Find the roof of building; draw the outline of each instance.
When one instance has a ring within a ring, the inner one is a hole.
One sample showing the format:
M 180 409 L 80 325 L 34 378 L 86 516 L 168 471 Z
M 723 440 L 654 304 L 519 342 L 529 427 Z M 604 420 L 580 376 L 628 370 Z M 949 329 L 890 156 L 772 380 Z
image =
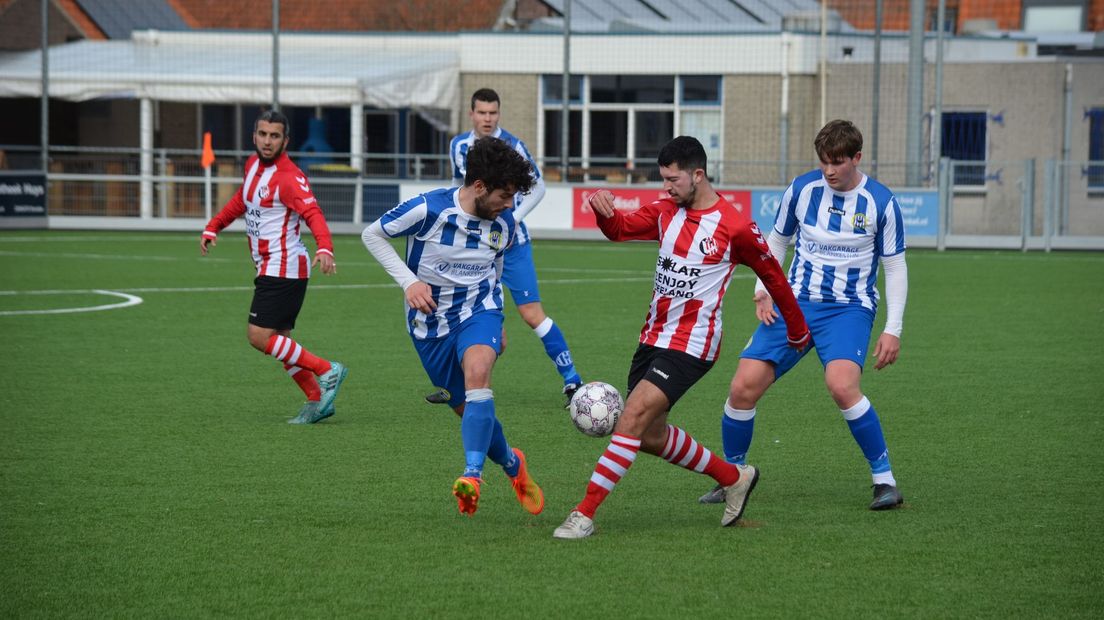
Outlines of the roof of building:
M 161 30 L 185 30 L 188 26 L 167 0 L 75 0 L 80 8 L 109 39 L 128 39 L 134 30 L 156 29 Z
M 626 0 L 616 2 L 602 0 L 571 0 L 571 31 L 588 32 L 654 32 L 735 31 L 781 31 L 785 20 L 819 18 L 821 4 L 815 0 Z M 566 0 L 541 0 L 560 16 L 537 19 L 529 27 L 533 30 L 562 30 Z M 837 20 L 839 15 L 832 12 Z
M 440 32 L 478 30 L 489 30 L 495 25 L 503 6 L 502 0 L 405 0 L 401 2 L 374 0 L 340 3 L 311 0 L 280 0 L 280 30 L 307 32 L 374 32 L 379 31 Z M 182 17 L 196 28 L 234 30 L 272 30 L 272 16 L 270 3 L 249 2 L 245 0 L 171 0 Z

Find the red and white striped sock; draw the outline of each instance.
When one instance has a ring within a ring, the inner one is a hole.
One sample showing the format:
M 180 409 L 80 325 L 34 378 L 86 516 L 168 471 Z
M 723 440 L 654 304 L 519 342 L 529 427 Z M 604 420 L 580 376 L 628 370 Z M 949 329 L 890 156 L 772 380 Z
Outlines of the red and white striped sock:
M 640 448 L 641 439 L 618 433 L 614 433 L 608 446 L 596 465 L 588 484 L 585 497 L 581 503 L 575 509 L 592 519 L 597 509 L 614 488 L 633 463 Z
M 289 366 L 296 366 L 307 369 L 316 375 L 322 375 L 331 370 L 330 361 L 315 356 L 289 337 L 276 334 L 269 339 L 264 352 Z
M 718 457 L 709 450 L 700 444 L 691 436 L 679 427 L 667 425 L 668 437 L 660 456 L 671 463 L 699 473 L 706 473 L 723 486 L 728 486 L 738 481 L 740 476 L 739 471 L 735 466 Z
M 303 368 L 296 366 L 283 365 L 288 374 L 297 384 L 306 396 L 308 401 L 319 401 L 321 397 L 321 389 L 315 375 L 311 372 Z

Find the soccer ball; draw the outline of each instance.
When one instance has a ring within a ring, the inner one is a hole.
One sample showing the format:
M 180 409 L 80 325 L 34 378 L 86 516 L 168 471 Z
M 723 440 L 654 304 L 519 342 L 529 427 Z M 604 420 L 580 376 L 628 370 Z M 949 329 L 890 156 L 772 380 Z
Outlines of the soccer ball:
M 584 385 L 575 392 L 571 399 L 569 407 L 571 418 L 577 429 L 587 435 L 595 437 L 603 437 L 611 434 L 624 408 L 624 401 L 616 388 L 604 382 L 592 382 Z

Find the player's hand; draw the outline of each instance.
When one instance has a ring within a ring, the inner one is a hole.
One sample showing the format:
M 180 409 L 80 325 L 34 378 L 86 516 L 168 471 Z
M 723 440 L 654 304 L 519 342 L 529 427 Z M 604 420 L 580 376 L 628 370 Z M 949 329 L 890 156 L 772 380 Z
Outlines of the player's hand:
M 432 297 L 432 291 L 427 283 L 420 281 L 416 281 L 405 290 L 405 298 L 408 305 L 425 314 L 431 314 L 437 307 Z
M 604 218 L 609 218 L 613 216 L 615 210 L 614 205 L 614 196 L 610 191 L 602 189 L 591 196 L 588 202 L 592 211 Z
M 882 333 L 877 340 L 873 353 L 874 357 L 876 358 L 875 369 L 879 370 L 894 363 L 898 358 L 900 347 L 900 340 L 898 337 L 888 333 Z
M 773 301 L 769 294 L 764 291 L 757 291 L 754 296 L 756 317 L 765 325 L 772 325 L 774 321 L 779 317 L 774 308 Z
M 334 257 L 328 253 L 324 252 L 317 252 L 312 263 L 312 268 L 316 268 L 321 264 L 321 269 L 324 274 L 329 275 L 336 273 L 336 263 Z
M 804 350 L 811 342 L 811 335 L 807 328 L 803 333 L 797 336 L 788 335 L 788 346 L 799 352 Z
M 207 236 L 201 235 L 200 244 L 201 255 L 205 257 L 208 253 L 208 243 L 212 246 L 216 246 L 217 242 L 216 238 Z

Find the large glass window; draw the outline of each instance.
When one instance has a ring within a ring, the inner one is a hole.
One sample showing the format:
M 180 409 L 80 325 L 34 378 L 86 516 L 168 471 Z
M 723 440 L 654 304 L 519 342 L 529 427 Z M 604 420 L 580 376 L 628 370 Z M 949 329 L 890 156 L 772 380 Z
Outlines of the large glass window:
M 723 89 L 721 75 L 596 75 L 572 76 L 571 82 L 569 149 L 573 177 L 582 175 L 595 179 L 631 178 L 635 182 L 654 177 L 655 159 L 660 148 L 678 134 L 694 135 L 705 145 L 711 161 L 718 162 L 722 156 L 720 131 Z M 547 168 L 557 164 L 561 155 L 562 93 L 562 75 L 549 74 L 542 76 L 542 140 L 539 150 Z M 625 172 L 634 169 L 639 172 L 630 175 Z
M 675 76 L 624 75 L 592 75 L 590 79 L 590 99 L 592 103 L 657 103 L 674 104 Z
M 562 75 L 556 74 L 547 74 L 542 76 L 543 92 L 543 100 L 545 104 L 563 103 L 563 83 Z M 579 75 L 569 75 L 569 83 L 570 101 L 573 103 L 582 103 L 583 76 Z
M 977 165 L 956 163 L 954 177 L 955 186 L 983 186 L 985 182 L 985 161 L 987 157 L 987 112 L 944 112 L 942 120 L 942 155 L 958 162 L 967 162 L 978 161 Z
M 399 113 L 395 110 L 370 110 L 365 112 L 364 123 L 364 129 L 365 175 L 393 176 L 397 174 L 397 159 L 391 156 L 399 152 Z
M 448 112 L 443 110 L 424 109 L 407 111 L 409 136 L 408 141 L 411 153 L 427 155 L 431 155 L 427 157 L 417 157 L 409 161 L 409 174 L 416 178 L 427 177 L 442 178 L 451 178 L 451 165 L 444 158 L 432 156 L 436 154 L 447 153 L 450 139 L 448 123 Z
M 710 104 L 715 105 L 720 104 L 721 98 L 720 86 L 721 82 L 720 76 L 685 76 L 681 77 L 682 92 L 681 103 L 686 104 Z
M 546 167 L 558 165 L 562 157 L 561 143 L 562 137 L 562 109 L 546 109 L 544 113 L 544 159 Z M 569 158 L 576 161 L 582 157 L 581 111 L 573 110 L 569 112 L 568 129 Z
M 590 157 L 593 163 L 604 166 L 615 165 L 624 165 L 628 150 L 628 111 L 591 111 L 589 115 L 591 131 L 590 140 Z

